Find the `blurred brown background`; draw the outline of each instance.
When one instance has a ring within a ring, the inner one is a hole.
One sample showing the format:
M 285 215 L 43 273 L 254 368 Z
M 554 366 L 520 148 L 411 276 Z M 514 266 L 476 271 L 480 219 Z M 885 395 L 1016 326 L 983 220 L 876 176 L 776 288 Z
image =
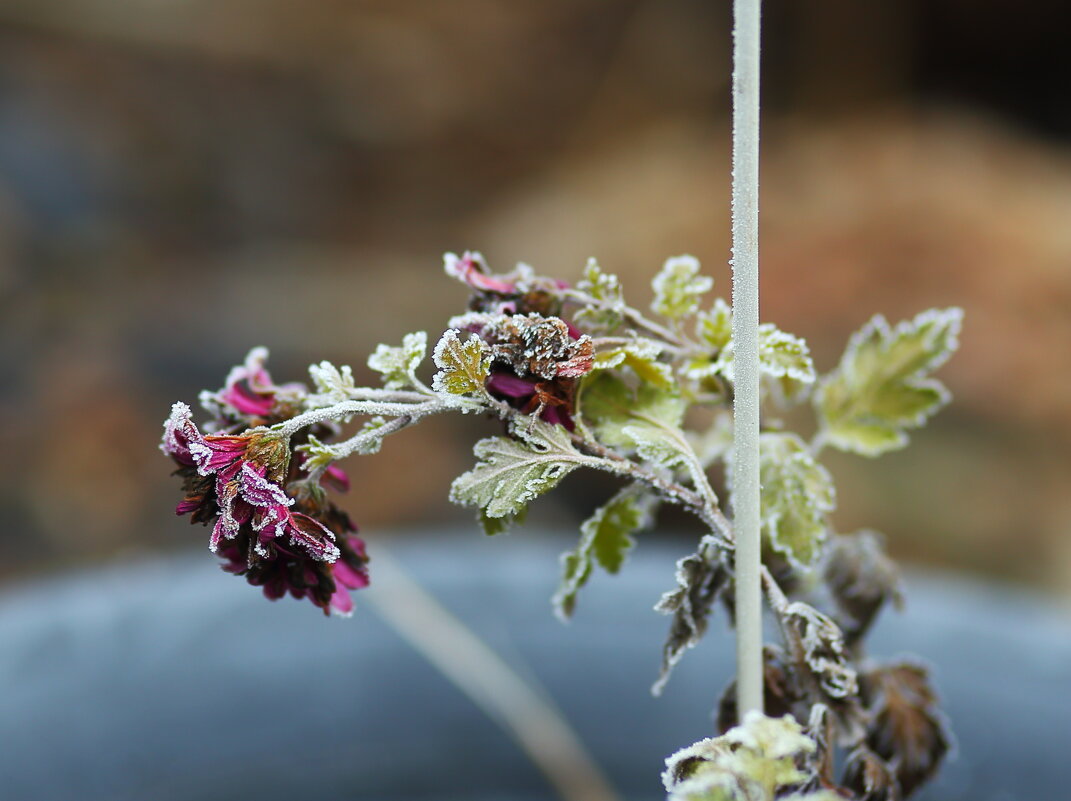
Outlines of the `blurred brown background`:
M 307 363 L 324 358 L 352 364 L 363 378 L 367 353 L 419 327 L 437 334 L 466 293 L 440 273 L 443 250 L 480 249 L 499 270 L 521 260 L 570 280 L 592 254 L 623 277 L 634 301 L 647 302 L 649 277 L 667 255 L 693 252 L 728 294 L 729 3 L 722 0 L 451 0 L 0 0 L 0 439 L 6 455 L 0 476 L 0 574 L 4 579 L 131 552 L 202 545 L 208 533 L 171 517 L 179 492 L 155 443 L 170 403 L 219 386 L 227 370 L 255 343 L 270 346 L 277 379 L 302 378 Z M 839 528 L 878 527 L 899 556 L 970 569 L 1071 595 L 1071 312 L 1071 6 L 1063 2 L 975 0 L 767 0 L 762 228 L 764 317 L 809 340 L 820 370 L 834 366 L 848 334 L 878 310 L 894 320 L 931 306 L 960 304 L 968 311 L 961 353 L 941 372 L 957 400 L 903 451 L 874 462 L 830 456 L 840 493 Z M 468 521 L 445 501 L 449 480 L 470 463 L 465 444 L 489 426 L 438 420 L 391 440 L 375 461 L 350 462 L 355 488 L 347 503 L 372 543 L 387 529 Z M 590 485 L 575 477 L 558 503 L 543 503 L 541 520 L 575 524 L 590 505 Z

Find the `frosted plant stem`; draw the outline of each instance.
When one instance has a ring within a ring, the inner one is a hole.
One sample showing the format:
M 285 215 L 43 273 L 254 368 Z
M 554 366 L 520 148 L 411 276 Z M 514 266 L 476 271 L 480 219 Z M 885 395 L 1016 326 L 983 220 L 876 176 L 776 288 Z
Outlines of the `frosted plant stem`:
M 510 733 L 528 756 L 542 771 L 564 801 L 621 801 L 563 716 L 554 705 L 525 682 L 493 651 L 460 621 L 445 609 L 405 572 L 381 546 L 375 557 L 378 579 L 373 591 L 366 596 L 374 603 L 379 614 L 411 645 L 485 713 Z
M 760 530 L 758 320 L 758 239 L 760 0 L 734 0 L 732 230 L 733 309 L 732 336 L 735 355 L 734 374 L 734 416 L 732 502 L 736 540 L 735 587 L 737 646 L 737 700 L 740 719 L 750 710 L 763 711 L 762 602 L 760 579 L 761 555 Z

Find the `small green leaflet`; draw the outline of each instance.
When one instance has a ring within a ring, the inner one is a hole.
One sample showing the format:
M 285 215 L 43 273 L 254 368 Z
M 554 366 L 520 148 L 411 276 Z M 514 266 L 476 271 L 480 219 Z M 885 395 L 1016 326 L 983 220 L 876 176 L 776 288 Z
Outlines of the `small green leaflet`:
M 582 524 L 580 541 L 576 549 L 562 554 L 563 575 L 559 587 L 552 600 L 556 614 L 564 621 L 574 612 L 578 590 L 586 584 L 592 570 L 594 560 L 610 573 L 617 573 L 634 545 L 633 533 L 650 525 L 653 510 L 658 500 L 639 485 L 630 485 L 619 492 Z
M 659 273 L 654 278 L 652 284 L 655 295 L 652 305 L 653 311 L 672 320 L 679 320 L 694 314 L 698 309 L 701 295 L 710 290 L 713 285 L 713 279 L 708 276 L 699 275 L 700 266 L 698 260 L 688 255 L 668 258 Z
M 577 283 L 577 289 L 594 299 L 598 303 L 586 305 L 576 313 L 576 321 L 584 321 L 593 329 L 607 332 L 616 329 L 622 322 L 625 305 L 619 280 L 616 275 L 603 272 L 595 259 L 589 259 L 584 269 L 583 278 Z
M 760 469 L 762 530 L 771 546 L 783 555 L 796 567 L 809 567 L 817 558 L 827 533 L 825 517 L 835 506 L 835 493 L 831 476 L 814 458 L 798 435 L 788 433 L 767 433 L 760 436 Z
M 670 365 L 657 361 L 663 349 L 660 344 L 652 340 L 635 336 L 631 341 L 596 354 L 593 365 L 593 370 L 605 370 L 624 365 L 630 368 L 643 381 L 648 382 L 663 389 L 671 389 L 674 385 L 672 371 Z
M 731 339 L 732 317 L 732 311 L 730 305 L 721 297 L 715 299 L 712 309 L 706 312 L 702 312 L 698 315 L 696 325 L 696 336 L 713 351 L 719 351 L 728 345 Z
M 820 383 L 814 402 L 822 427 L 821 438 L 838 449 L 873 457 L 903 447 L 908 443 L 907 430 L 920 427 L 951 398 L 943 384 L 929 375 L 944 363 L 957 348 L 963 313 L 961 309 L 953 307 L 942 310 L 928 310 L 891 328 L 881 315 L 877 315 L 852 337 L 838 367 Z
M 816 744 L 789 714 L 777 720 L 753 711 L 745 715 L 743 724 L 733 728 L 720 737 L 703 740 L 670 756 L 666 761 L 667 768 L 662 777 L 668 794 L 667 801 L 768 801 L 784 797 L 784 792 L 805 781 L 809 777 L 797 767 L 816 751 Z M 799 801 L 821 801 L 838 796 L 820 791 L 816 794 L 792 795 Z
M 328 361 L 322 361 L 317 365 L 310 365 L 309 374 L 316 392 L 308 395 L 304 402 L 307 408 L 319 408 L 334 405 L 349 399 L 349 392 L 355 388 L 352 372 L 350 366 L 344 366 L 340 369 Z
M 577 284 L 578 290 L 587 294 L 593 298 L 614 308 L 623 308 L 622 290 L 618 277 L 613 274 L 603 272 L 595 259 L 591 257 L 586 264 L 583 277 Z
M 483 392 L 485 383 L 490 371 L 491 357 L 488 345 L 478 336 L 472 333 L 466 342 L 460 341 L 457 329 L 451 329 L 446 331 L 434 349 L 433 358 L 435 364 L 439 369 L 433 379 L 433 389 L 440 394 L 455 395 L 466 395 Z
M 480 508 L 485 518 L 515 517 L 523 512 L 530 501 L 557 485 L 562 478 L 580 466 L 607 467 L 606 460 L 582 454 L 573 445 L 568 431 L 561 426 L 531 419 L 512 423 L 511 432 L 515 438 L 494 437 L 481 440 L 475 445 L 474 453 L 478 461 L 474 468 L 455 479 L 450 489 L 450 499 L 457 504 Z
M 677 393 L 644 383 L 634 390 L 615 374 L 604 372 L 592 376 L 584 382 L 581 396 L 582 412 L 586 420 L 596 428 L 600 441 L 612 447 L 631 446 L 635 441 L 623 431 L 628 426 L 643 425 L 679 431 L 685 409 L 685 402 Z
M 814 383 L 816 375 L 807 344 L 803 339 L 782 331 L 772 324 L 764 323 L 759 326 L 759 369 L 764 376 L 774 379 L 802 384 Z M 697 328 L 705 344 L 714 348 L 710 356 L 694 358 L 686 366 L 684 372 L 688 377 L 698 379 L 720 374 L 730 381 L 733 380 L 734 351 L 727 326 L 731 328 L 731 312 L 724 316 L 717 308 L 702 319 Z M 715 346 L 715 342 L 723 343 Z
M 382 374 L 385 387 L 390 390 L 405 389 L 421 385 L 415 375 L 415 371 L 426 355 L 427 343 L 427 333 L 421 331 L 405 335 L 402 347 L 392 347 L 381 343 L 369 358 L 367 363 L 370 368 Z
M 611 447 L 632 447 L 643 458 L 669 469 L 694 462 L 694 453 L 680 428 L 686 406 L 685 401 L 676 392 L 659 388 L 649 383 L 641 383 L 635 391 L 619 378 L 611 373 L 602 373 L 588 380 L 584 385 L 581 398 L 581 410 L 586 421 L 593 426 L 600 441 Z
M 309 433 L 307 444 L 300 446 L 297 450 L 306 454 L 306 458 L 302 466 L 307 473 L 316 470 L 324 470 L 334 461 L 335 456 L 330 447 L 313 435 Z

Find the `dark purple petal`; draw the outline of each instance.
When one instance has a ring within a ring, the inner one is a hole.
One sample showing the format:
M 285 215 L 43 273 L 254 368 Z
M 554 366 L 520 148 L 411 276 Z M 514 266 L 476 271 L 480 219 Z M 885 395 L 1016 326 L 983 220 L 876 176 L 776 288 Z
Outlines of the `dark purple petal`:
M 182 516 L 188 514 L 201 507 L 204 503 L 204 498 L 187 498 L 178 504 L 175 511 L 175 515 Z
M 575 424 L 568 411 L 564 406 L 547 405 L 540 416 L 546 422 L 561 425 L 571 432 L 575 430 Z
M 489 390 L 504 396 L 514 398 L 520 398 L 535 395 L 536 379 L 525 379 L 506 373 L 493 373 L 487 380 L 486 385 Z

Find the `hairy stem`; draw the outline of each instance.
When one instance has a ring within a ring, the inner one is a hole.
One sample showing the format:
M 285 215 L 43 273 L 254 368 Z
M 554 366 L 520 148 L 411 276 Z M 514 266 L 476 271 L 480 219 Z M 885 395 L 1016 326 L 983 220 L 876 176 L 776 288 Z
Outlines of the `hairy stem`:
M 732 219 L 733 260 L 733 310 L 732 337 L 735 356 L 734 375 L 733 510 L 736 536 L 735 581 L 737 628 L 737 700 L 740 716 L 751 710 L 763 711 L 762 603 L 760 580 L 761 555 L 760 530 L 759 437 L 758 306 L 758 204 L 760 0 L 734 0 L 733 145 Z
M 363 400 L 348 400 L 332 405 L 311 410 L 273 426 L 271 430 L 285 437 L 291 436 L 303 428 L 324 422 L 340 420 L 357 414 L 392 417 L 409 416 L 415 420 L 430 414 L 449 410 L 454 408 L 441 399 L 417 393 L 395 393 L 385 391 Z M 398 396 L 404 396 L 405 400 L 397 400 Z M 368 390 L 370 396 L 376 390 Z
M 648 334 L 661 341 L 668 349 L 677 351 L 686 349 L 688 345 L 680 336 L 655 322 L 648 319 L 635 309 L 629 306 L 625 306 L 617 310 L 633 327 Z M 562 295 L 563 299 L 584 306 L 600 309 L 607 309 L 607 304 L 578 290 L 572 289 L 566 289 Z

